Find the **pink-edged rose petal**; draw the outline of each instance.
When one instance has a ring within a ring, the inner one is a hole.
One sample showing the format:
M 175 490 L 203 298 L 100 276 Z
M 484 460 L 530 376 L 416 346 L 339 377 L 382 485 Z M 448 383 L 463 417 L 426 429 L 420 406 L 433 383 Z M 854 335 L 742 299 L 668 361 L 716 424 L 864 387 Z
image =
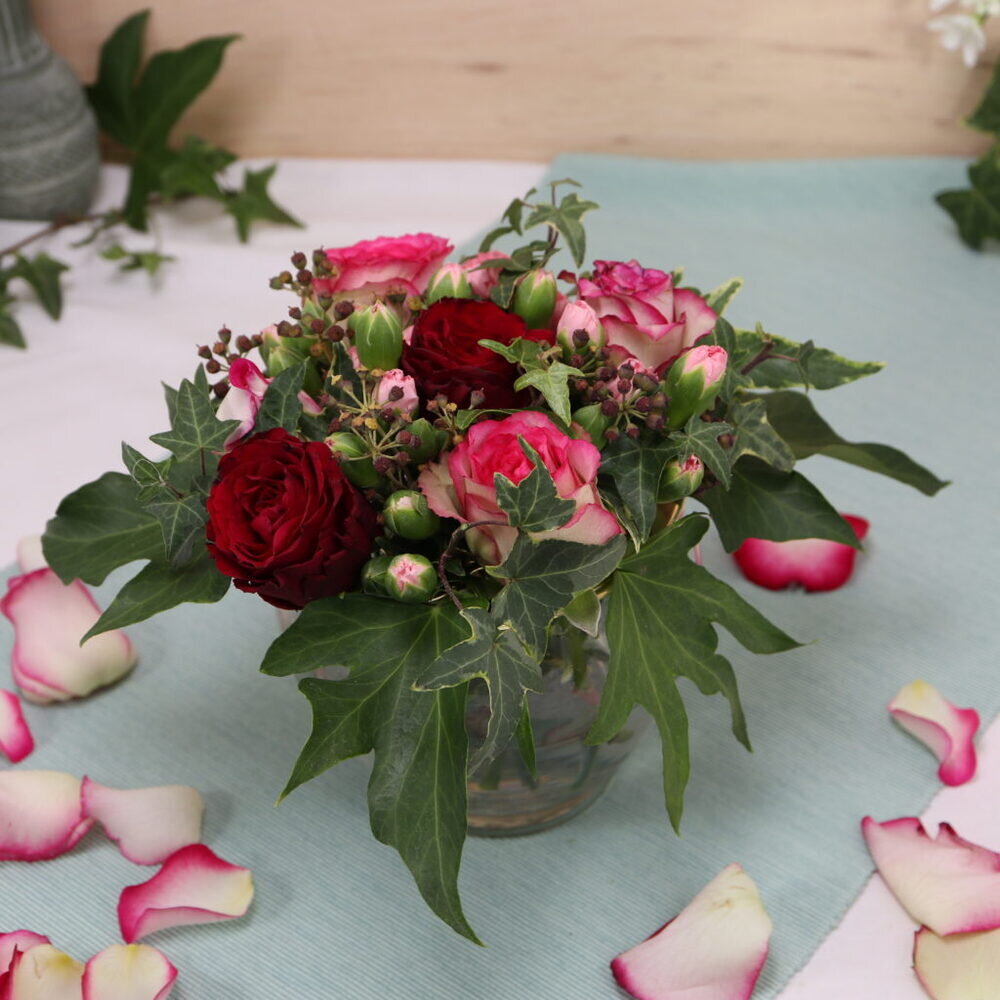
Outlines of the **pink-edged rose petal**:
M 0 860 L 38 861 L 55 857 L 71 849 L 89 830 L 93 821 L 83 815 L 80 780 L 69 774 L 50 771 L 10 770 L 0 772 Z
M 1000 854 L 962 839 L 947 822 L 941 824 L 936 837 L 932 839 L 918 818 L 905 818 L 879 823 L 867 816 L 862 822 L 862 831 L 870 853 L 884 882 L 913 919 L 942 936 L 1000 928 Z
M 779 590 L 798 585 L 811 592 L 835 590 L 845 584 L 852 574 L 857 550 L 845 544 L 823 539 L 802 539 L 780 542 L 749 537 L 732 555 L 746 578 L 752 582 L 769 589 Z M 870 524 L 863 518 L 844 514 L 844 518 L 850 525 L 859 541 L 865 539 Z
M 92 637 L 81 646 L 80 639 L 100 617 L 101 611 L 85 585 L 79 580 L 65 586 L 51 569 L 43 568 L 10 579 L 6 596 L 0 602 L 0 611 L 14 624 L 15 640 L 11 666 L 13 679 L 28 700 L 42 703 L 86 696 L 96 689 L 114 683 L 131 670 L 137 661 L 134 649 L 123 632 L 116 630 Z
M 161 952 L 147 944 L 112 945 L 86 962 L 82 983 L 82 1000 L 164 1000 L 171 993 L 178 971 Z
M 755 884 L 738 864 L 731 864 L 699 892 L 680 914 L 647 940 L 614 959 L 610 966 L 618 984 L 637 1000 L 748 1000 L 767 957 L 772 925 L 761 901 Z
M 28 573 L 48 566 L 43 553 L 41 535 L 23 536 L 18 542 L 16 548 L 16 560 L 22 573 Z
M 176 785 L 124 790 L 106 787 L 84 777 L 82 785 L 82 797 L 84 814 L 102 825 L 107 835 L 118 844 L 123 855 L 132 862 L 145 865 L 160 864 L 181 848 L 200 842 L 204 802 L 199 792 L 192 787 Z
M 1000 997 L 1000 930 L 970 934 L 963 934 L 940 937 L 924 926 L 915 935 L 913 957 L 914 969 L 923 988 L 933 1000 L 989 1000 Z
M 15 950 L 25 952 L 30 948 L 42 944 L 50 944 L 50 940 L 44 936 L 28 930 L 19 930 L 0 934 L 0 975 L 8 970 L 12 962 Z
M 13 763 L 17 763 L 27 757 L 34 750 L 34 740 L 24 717 L 20 700 L 15 693 L 0 690 L 0 751 Z
M 899 725 L 930 748 L 940 763 L 938 775 L 943 783 L 953 786 L 965 783 L 975 775 L 977 762 L 973 738 L 979 727 L 980 718 L 975 709 L 960 709 L 943 697 L 938 690 L 926 682 L 917 680 L 903 687 L 888 706 L 889 711 Z
M 243 916 L 249 907 L 254 891 L 250 870 L 223 861 L 204 845 L 196 844 L 181 849 L 168 858 L 159 872 L 145 883 L 124 888 L 120 898 L 118 912 L 123 940 L 131 943 L 156 931 L 175 926 L 222 921 Z
M 50 944 L 42 943 L 30 948 L 24 952 L 16 951 L 6 976 L 0 976 L 0 1000 L 81 1000 L 84 965 Z

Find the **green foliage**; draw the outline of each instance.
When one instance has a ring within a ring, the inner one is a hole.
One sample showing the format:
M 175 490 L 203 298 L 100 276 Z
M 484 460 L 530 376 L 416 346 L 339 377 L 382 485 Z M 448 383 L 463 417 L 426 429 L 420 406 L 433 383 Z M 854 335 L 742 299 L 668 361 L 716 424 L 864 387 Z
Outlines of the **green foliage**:
M 635 529 L 640 542 L 645 541 L 652 529 L 656 514 L 656 499 L 661 476 L 668 461 L 677 456 L 679 447 L 676 442 L 651 436 L 647 439 L 633 439 L 623 435 L 607 446 L 602 455 L 600 471 L 602 476 L 610 477 Z
M 225 211 L 234 217 L 240 242 L 248 242 L 251 224 L 255 221 L 262 220 L 301 228 L 302 224 L 273 201 L 267 188 L 277 168 L 276 163 L 256 171 L 248 169 L 244 171 L 243 186 L 240 190 L 227 192 L 225 198 Z
M 731 478 L 731 455 L 718 441 L 719 436 L 732 432 L 733 428 L 730 424 L 721 421 L 705 422 L 696 414 L 688 422 L 682 430 L 670 434 L 671 441 L 675 442 L 680 456 L 684 459 L 692 455 L 696 455 L 724 487 L 728 489 Z
M 0 269 L 0 344 L 21 348 L 26 346 L 20 327 L 11 310 L 17 299 L 7 291 L 11 281 L 20 280 L 30 287 L 42 307 L 52 319 L 59 319 L 62 311 L 63 300 L 60 274 L 69 269 L 67 265 L 43 252 L 30 257 L 18 252 L 9 266 Z
M 755 456 L 778 471 L 789 472 L 793 469 L 796 458 L 788 444 L 777 432 L 768 420 L 766 405 L 762 399 L 750 399 L 731 406 L 726 414 L 735 427 L 735 437 L 729 460 L 735 464 L 743 455 Z
M 302 404 L 297 394 L 302 390 L 307 364 L 304 362 L 296 366 L 284 369 L 274 378 L 266 389 L 256 421 L 255 430 L 261 432 L 280 427 L 289 432 L 295 431 L 302 413 Z
M 615 575 L 609 600 L 607 629 L 611 656 L 610 667 L 597 718 L 587 740 L 595 744 L 613 739 L 624 728 L 634 705 L 642 705 L 655 719 L 662 743 L 664 793 L 668 811 L 675 830 L 679 828 L 689 770 L 688 719 L 676 682 L 681 675 L 692 680 L 703 694 L 721 693 L 729 700 L 734 734 L 749 750 L 750 746 L 732 665 L 717 652 L 718 637 L 711 623 L 719 623 L 748 649 L 756 653 L 775 653 L 793 648 L 799 644 L 766 619 L 734 591 L 691 560 L 688 554 L 708 529 L 708 519 L 694 514 L 665 529 L 638 553 L 624 559 Z
M 816 454 L 820 454 L 879 473 L 911 486 L 929 496 L 933 496 L 947 484 L 897 449 L 886 445 L 874 443 L 853 443 L 844 440 L 818 415 L 808 397 L 797 392 L 776 392 L 762 396 L 770 423 L 791 448 L 796 459 L 804 459 Z
M 731 485 L 727 490 L 720 485 L 700 495 L 699 499 L 709 509 L 726 551 L 733 552 L 746 539 L 751 537 L 779 541 L 807 538 L 825 538 L 860 548 L 860 544 L 849 525 L 810 482 L 798 472 L 781 473 L 753 460 L 745 459 L 735 468 Z
M 743 287 L 744 283 L 743 278 L 731 278 L 706 295 L 706 303 L 721 317 L 727 307 Z
M 990 82 L 977 107 L 966 120 L 969 125 L 973 127 L 1000 137 L 1000 62 L 995 67 Z
M 9 310 L 10 305 L 14 303 L 15 299 L 0 290 L 0 344 L 21 348 L 26 348 L 26 343 L 19 325 Z
M 120 243 L 114 243 L 102 250 L 100 255 L 103 259 L 114 262 L 119 262 L 119 270 L 124 272 L 136 270 L 144 270 L 151 276 L 155 275 L 164 263 L 175 260 L 173 256 L 161 254 L 156 251 L 128 251 Z
M 564 424 L 569 425 L 571 418 L 571 411 L 569 395 L 568 380 L 571 376 L 578 376 L 582 373 L 578 369 L 556 360 L 546 366 L 529 369 L 514 382 L 514 389 L 520 390 L 530 386 L 538 390 L 550 408 Z
M 534 208 L 525 223 L 526 228 L 544 224 L 558 231 L 563 237 L 574 262 L 579 267 L 586 261 L 586 239 L 585 230 L 581 220 L 583 215 L 599 206 L 594 202 L 580 199 L 574 191 L 562 197 L 558 206 L 539 205 Z
M 289 778 L 286 794 L 344 759 L 375 751 L 375 762 L 369 786 L 369 806 L 372 830 L 379 840 L 396 848 L 412 873 L 422 895 L 434 912 L 463 936 L 478 941 L 461 910 L 457 880 L 466 828 L 467 738 L 463 721 L 467 684 L 431 692 L 413 689 L 420 672 L 443 652 L 466 638 L 468 629 L 451 605 L 407 605 L 358 594 L 312 602 L 268 651 L 261 669 L 272 676 L 299 673 L 335 664 L 349 668 L 349 678 L 335 681 L 307 678 L 299 684 L 313 709 L 313 730 Z
M 970 188 L 943 191 L 936 196 L 936 200 L 955 221 L 961 238 L 971 248 L 981 250 L 989 239 L 1000 240 L 1000 141 L 968 168 Z
M 507 513 L 510 524 L 529 532 L 539 532 L 557 528 L 566 523 L 575 512 L 577 506 L 573 500 L 560 498 L 552 477 L 537 453 L 523 437 L 519 437 L 520 446 L 535 466 L 533 470 L 516 485 L 499 472 L 494 475 L 498 505 Z

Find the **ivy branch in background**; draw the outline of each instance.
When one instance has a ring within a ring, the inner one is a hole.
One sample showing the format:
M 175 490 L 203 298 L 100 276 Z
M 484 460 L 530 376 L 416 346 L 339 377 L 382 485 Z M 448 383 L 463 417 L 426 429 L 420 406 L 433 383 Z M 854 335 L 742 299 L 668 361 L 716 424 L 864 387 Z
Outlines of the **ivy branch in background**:
M 24 338 L 11 309 L 17 302 L 9 287 L 30 289 L 51 318 L 58 319 L 62 309 L 61 276 L 70 266 L 42 252 L 32 256 L 24 252 L 31 244 L 63 229 L 78 226 L 87 231 L 72 247 L 101 244 L 100 256 L 124 270 L 143 270 L 151 275 L 173 257 L 160 252 L 158 244 L 142 249 L 127 248 L 111 234 L 122 227 L 144 233 L 149 230 L 152 210 L 195 196 L 217 201 L 234 220 L 239 240 L 247 242 L 252 224 L 259 220 L 295 226 L 302 225 L 271 198 L 267 189 L 277 165 L 257 170 L 244 169 L 241 187 L 233 188 L 225 183 L 225 173 L 238 157 L 196 136 L 187 136 L 179 146 L 170 146 L 170 135 L 181 116 L 217 76 L 227 47 L 239 36 L 233 35 L 203 38 L 180 49 L 156 52 L 143 64 L 143 43 L 150 12 L 146 9 L 124 20 L 102 46 L 96 81 L 85 90 L 102 133 L 122 151 L 129 165 L 129 183 L 124 203 L 119 207 L 83 215 L 58 218 L 11 245 L 0 249 L 0 343 L 24 348 Z

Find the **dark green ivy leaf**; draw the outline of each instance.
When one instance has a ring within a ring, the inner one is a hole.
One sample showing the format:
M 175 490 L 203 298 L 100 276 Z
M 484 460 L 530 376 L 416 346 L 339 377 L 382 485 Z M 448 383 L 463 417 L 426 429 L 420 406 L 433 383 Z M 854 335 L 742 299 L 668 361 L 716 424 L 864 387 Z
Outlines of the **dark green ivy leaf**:
M 16 255 L 15 263 L 10 271 L 10 277 L 21 277 L 34 291 L 40 303 L 50 317 L 59 320 L 63 303 L 60 275 L 69 269 L 68 265 L 42 252 L 30 258 L 20 254 Z
M 554 414 L 568 426 L 571 420 L 568 380 L 571 376 L 578 376 L 582 374 L 577 368 L 569 366 L 559 361 L 555 361 L 545 367 L 528 370 L 515 381 L 514 388 L 520 390 L 530 386 L 539 391 Z
M 507 513 L 510 524 L 529 532 L 540 532 L 560 527 L 566 523 L 576 511 L 576 503 L 571 499 L 564 499 L 559 496 L 552 476 L 536 452 L 523 437 L 519 437 L 519 444 L 534 466 L 533 470 L 516 485 L 501 473 L 495 473 L 494 481 L 498 503 L 502 510 Z
M 159 521 L 163 537 L 164 551 L 171 568 L 176 569 L 189 561 L 199 542 L 203 543 L 205 536 L 204 527 L 208 519 L 204 496 L 197 493 L 179 494 L 168 485 L 158 490 L 154 498 L 145 503 L 145 509 Z
M 163 264 L 177 259 L 170 255 L 165 255 L 155 251 L 131 251 L 127 250 L 119 244 L 115 243 L 101 251 L 100 256 L 106 260 L 119 263 L 119 270 L 124 272 L 138 270 L 144 270 L 151 276 L 155 275 Z
M 624 559 L 616 572 L 609 600 L 607 632 L 612 658 L 596 721 L 587 738 L 593 745 L 613 739 L 626 724 L 634 705 L 641 705 L 653 716 L 661 736 L 665 801 L 674 828 L 679 828 L 689 770 L 688 720 L 675 680 L 681 676 L 691 678 L 703 694 L 722 693 L 730 703 L 733 733 L 746 747 L 750 746 L 731 663 L 717 653 L 718 636 L 711 623 L 718 622 L 752 653 L 774 653 L 794 648 L 799 644 L 766 619 L 734 591 L 691 560 L 687 552 L 698 543 L 709 526 L 706 517 L 692 514 L 664 530 L 639 552 Z
M 243 243 L 248 240 L 252 223 L 261 220 L 302 228 L 302 224 L 273 201 L 266 189 L 277 168 L 276 163 L 270 166 L 257 171 L 245 169 L 242 190 L 228 193 L 225 210 L 234 217 L 239 238 Z
M 657 494 L 663 470 L 668 461 L 677 456 L 679 449 L 677 443 L 661 438 L 652 438 L 648 440 L 636 440 L 623 435 L 606 447 L 602 454 L 600 472 L 613 480 L 618 495 L 627 508 L 640 542 L 648 538 L 655 519 Z
M 26 344 L 19 325 L 9 310 L 10 305 L 14 303 L 14 298 L 0 290 L 0 343 L 19 348 L 25 348 Z
M 350 593 L 344 597 L 318 600 L 308 605 L 293 625 L 270 646 L 261 669 L 266 673 L 285 676 L 339 663 L 351 671 L 347 680 L 304 679 L 299 685 L 313 709 L 313 730 L 293 770 L 285 794 L 343 760 L 375 750 L 375 759 L 368 795 L 372 831 L 379 840 L 396 848 L 409 868 L 425 901 L 440 918 L 469 940 L 478 941 L 463 913 L 456 884 L 466 830 L 468 741 L 464 719 L 467 684 L 431 692 L 413 689 L 419 672 L 445 650 L 466 638 L 469 630 L 451 605 L 411 605 Z
M 584 214 L 599 207 L 596 202 L 581 200 L 574 191 L 563 197 L 558 206 L 540 205 L 535 208 L 524 224 L 526 229 L 544 224 L 556 229 L 563 237 L 576 266 L 582 266 L 586 258 L 586 239 L 585 230 L 581 220 Z
M 988 239 L 1000 240 L 1000 143 L 998 143 L 968 169 L 971 188 L 940 192 L 936 197 L 937 201 L 952 217 L 956 223 L 962 240 L 973 249 L 981 250 Z
M 973 127 L 1000 137 L 1000 62 L 994 68 L 993 76 L 976 109 L 967 117 L 966 122 Z
M 285 369 L 275 376 L 266 389 L 256 421 L 256 431 L 261 432 L 279 427 L 290 432 L 295 430 L 302 412 L 302 404 L 297 395 L 303 387 L 307 362 L 302 363 Z
M 733 428 L 730 424 L 720 421 L 708 422 L 702 421 L 698 415 L 694 415 L 685 426 L 683 430 L 672 433 L 669 438 L 674 443 L 682 460 L 692 455 L 697 456 L 726 489 L 730 486 L 732 461 L 729 451 L 718 442 L 719 436 L 732 432 Z
M 788 472 L 793 469 L 796 458 L 788 444 L 769 423 L 765 403 L 760 398 L 732 405 L 727 412 L 727 417 L 735 426 L 735 437 L 730 458 L 733 464 L 744 455 L 756 456 L 777 471 Z
M 220 147 L 214 146 L 197 136 L 187 136 L 179 149 L 169 151 L 161 172 L 160 189 L 163 198 L 169 200 L 188 195 L 207 197 L 216 200 L 224 200 L 225 196 L 216 179 L 216 175 L 237 160 L 234 154 Z
M 100 129 L 126 148 L 135 148 L 137 128 L 133 84 L 141 62 L 144 34 L 151 11 L 144 10 L 124 19 L 101 47 L 97 78 L 94 84 L 85 88 L 88 99 L 95 113 Z

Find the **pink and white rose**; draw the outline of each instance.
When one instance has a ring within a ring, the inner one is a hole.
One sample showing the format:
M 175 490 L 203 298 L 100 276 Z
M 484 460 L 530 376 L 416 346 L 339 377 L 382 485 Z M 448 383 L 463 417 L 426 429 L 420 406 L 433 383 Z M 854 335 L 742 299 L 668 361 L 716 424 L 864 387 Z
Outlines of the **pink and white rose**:
M 505 560 L 517 538 L 517 529 L 507 524 L 508 518 L 497 502 L 494 477 L 498 472 L 517 485 L 535 467 L 518 442 L 521 436 L 536 452 L 554 480 L 559 496 L 576 502 L 576 514 L 561 528 L 532 534 L 534 538 L 552 538 L 588 544 L 603 544 L 623 531 L 615 516 L 603 507 L 595 485 L 601 454 L 589 441 L 573 439 L 562 433 L 546 415 L 529 410 L 499 420 L 484 420 L 473 425 L 464 441 L 422 472 L 418 483 L 432 510 L 440 516 L 453 518 L 465 524 L 482 521 L 502 522 L 469 529 L 466 534 L 470 548 L 484 565 L 497 565 Z
M 388 407 L 402 414 L 413 414 L 419 408 L 419 399 L 414 378 L 404 374 L 402 370 L 397 368 L 387 371 L 380 379 L 375 388 L 373 396 L 375 404 L 380 407 Z
M 703 298 L 689 289 L 674 289 L 672 275 L 659 270 L 643 268 L 635 259 L 629 262 L 595 261 L 592 279 L 581 278 L 578 283 L 580 298 L 594 309 L 607 335 L 608 345 L 621 349 L 647 366 L 662 373 L 673 360 L 712 331 L 718 317 Z
M 384 237 L 360 241 L 350 246 L 325 249 L 326 258 L 334 270 L 331 276 L 315 276 L 312 286 L 317 294 L 369 302 L 378 296 L 394 293 L 421 295 L 425 290 L 431 277 L 454 248 L 445 238 L 426 233 L 419 233 L 395 237 Z

